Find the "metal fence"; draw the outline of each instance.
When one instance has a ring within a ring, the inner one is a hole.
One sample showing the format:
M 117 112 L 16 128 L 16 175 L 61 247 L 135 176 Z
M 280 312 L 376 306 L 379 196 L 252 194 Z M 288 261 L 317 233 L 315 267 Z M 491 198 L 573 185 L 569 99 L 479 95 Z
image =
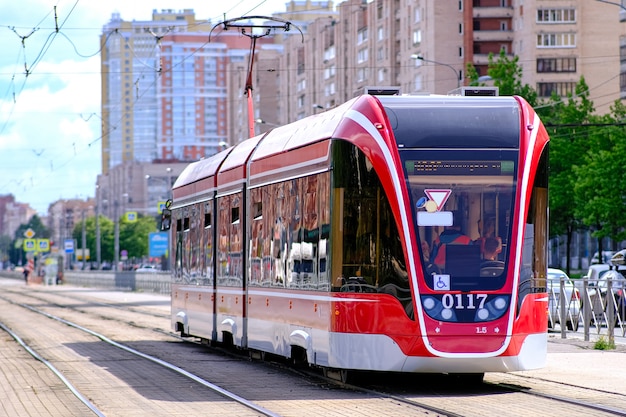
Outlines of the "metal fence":
M 591 334 L 611 336 L 617 335 L 622 337 L 626 336 L 626 302 L 624 280 L 602 279 L 582 279 L 572 279 L 569 284 L 566 280 L 561 279 L 558 286 L 554 286 L 548 289 L 549 301 L 548 322 L 549 328 L 556 330 L 558 324 L 563 338 L 568 331 L 578 332 L 581 326 L 585 341 L 589 339 Z M 568 287 L 572 282 L 576 291 L 568 291 Z
M 624 281 L 598 279 L 594 280 L 584 278 L 570 280 L 574 283 L 575 291 L 571 291 L 571 283 L 561 279 L 558 285 L 551 286 L 548 290 L 549 301 L 548 318 L 548 327 L 554 331 L 559 330 L 564 339 L 568 332 L 580 332 L 582 328 L 585 340 L 589 340 L 591 334 L 612 336 L 616 334 L 626 338 L 626 303 Z M 77 286 L 117 289 L 167 294 L 171 294 L 171 276 L 169 272 L 159 272 L 139 273 L 132 271 L 65 271 L 63 279 L 65 283 Z M 23 280 L 23 275 L 18 272 L 2 270 L 0 276 Z
M 94 287 L 99 288 L 150 292 L 162 294 L 170 294 L 171 290 L 171 275 L 168 271 L 160 272 L 153 272 L 139 273 L 132 271 L 65 271 L 63 277 L 63 282 L 69 284 L 81 287 Z M 0 271 L 0 276 L 10 278 L 23 280 L 23 276 L 21 272 L 7 271 Z

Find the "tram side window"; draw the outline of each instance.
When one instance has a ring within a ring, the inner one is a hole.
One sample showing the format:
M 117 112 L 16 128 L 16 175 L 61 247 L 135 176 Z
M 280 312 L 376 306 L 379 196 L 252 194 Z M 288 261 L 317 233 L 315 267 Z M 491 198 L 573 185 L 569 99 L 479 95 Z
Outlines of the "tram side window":
M 172 236 L 174 243 L 173 251 L 174 267 L 174 281 L 179 282 L 183 280 L 182 267 L 183 240 L 182 227 L 182 220 L 180 217 L 181 212 L 179 210 L 172 213 L 173 217 L 175 218 L 175 222 L 173 224 Z
M 545 291 L 547 271 L 547 257 L 548 249 L 546 244 L 548 237 L 548 151 L 546 147 L 541 157 L 535 177 L 526 222 L 522 252 L 522 261 L 519 286 L 519 302 L 527 293 L 538 291 Z
M 241 239 L 242 226 L 240 220 L 241 192 L 233 195 L 223 196 L 218 199 L 218 255 L 217 280 L 220 285 L 231 286 L 241 286 L 243 283 L 242 250 Z
M 203 233 L 204 237 L 203 250 L 204 255 L 203 270 L 203 275 L 205 278 L 207 285 L 212 285 L 214 280 L 213 261 L 213 239 L 212 214 L 212 202 L 210 203 L 206 203 L 204 209 L 204 222 Z
M 185 207 L 182 211 L 182 240 L 183 244 L 182 253 L 182 274 L 184 282 L 189 282 L 190 278 L 191 260 L 192 245 L 190 231 L 190 207 Z
M 343 222 L 341 227 L 333 227 L 333 240 L 335 247 L 332 256 L 333 290 L 345 292 L 383 292 L 395 296 L 408 310 L 412 304 L 403 248 L 398 230 L 385 193 L 377 174 L 362 152 L 355 147 L 345 142 L 338 141 L 335 145 L 333 158 L 343 162 L 333 170 L 333 221 Z
M 330 218 L 329 195 L 329 175 L 328 172 L 269 185 L 250 191 L 251 204 L 250 271 L 250 285 L 275 286 L 308 290 L 322 290 L 326 291 L 330 288 L 326 263 L 328 234 Z
M 190 241 L 190 255 L 189 274 L 190 282 L 197 285 L 202 285 L 206 283 L 203 275 L 203 264 L 204 260 L 203 249 L 203 233 L 202 223 L 204 215 L 203 214 L 203 205 L 197 204 L 190 207 L 190 227 L 188 232 Z

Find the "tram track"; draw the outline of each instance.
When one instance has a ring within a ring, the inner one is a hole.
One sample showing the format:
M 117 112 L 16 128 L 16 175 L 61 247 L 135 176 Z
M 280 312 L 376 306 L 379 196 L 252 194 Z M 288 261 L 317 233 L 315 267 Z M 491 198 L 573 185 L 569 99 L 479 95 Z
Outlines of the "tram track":
M 418 405 L 445 416 L 484 416 L 489 415 L 505 417 L 532 416 L 536 415 L 555 416 L 567 415 L 572 416 L 626 416 L 626 408 L 623 407 L 625 395 L 596 390 L 578 386 L 572 386 L 569 393 L 558 395 L 552 394 L 532 384 L 534 378 L 529 378 L 530 384 L 522 385 L 486 382 L 471 386 L 464 385 L 462 379 L 457 380 L 454 375 L 382 375 L 375 376 L 376 382 L 372 382 L 371 378 L 348 385 L 352 389 L 360 390 L 376 395 L 387 396 L 401 402 Z M 610 405 L 611 400 L 623 405 Z
M 150 346 L 156 343 L 142 344 L 141 339 L 146 339 L 146 332 L 155 333 L 154 326 L 138 327 L 136 323 L 128 324 L 124 319 L 109 319 L 102 322 L 102 326 L 109 328 L 113 325 L 128 326 L 145 334 L 127 343 L 133 346 L 138 345 L 149 349 L 158 360 L 166 362 L 166 358 L 173 358 L 172 366 L 177 366 L 190 373 L 190 368 L 194 370 L 193 374 L 216 385 L 245 399 L 253 397 L 262 402 L 270 402 L 266 413 L 257 412 L 253 415 L 267 415 L 298 416 L 302 414 L 301 408 L 294 399 L 311 398 L 305 403 L 309 410 L 319 409 L 315 414 L 336 415 L 363 415 L 363 410 L 371 409 L 366 415 L 399 415 L 434 416 L 425 409 L 391 402 L 380 403 L 380 398 L 373 398 L 336 386 L 331 386 L 317 380 L 304 379 L 279 370 L 273 364 L 265 362 L 255 364 L 250 362 L 249 358 L 226 349 L 212 348 L 208 353 L 206 345 L 186 339 L 184 343 L 172 343 L 174 336 L 178 342 L 181 338 L 173 334 L 167 334 L 157 331 L 158 339 L 164 342 L 154 346 Z M 64 297 L 65 302 L 56 298 L 56 292 L 49 291 L 21 292 L 23 291 L 11 291 L 11 301 L 0 295 L 0 301 L 10 302 L 15 306 L 46 317 L 56 322 L 95 337 L 87 327 L 92 327 L 94 322 L 101 321 L 103 313 L 99 308 L 107 308 L 108 303 L 100 303 L 97 311 L 90 308 L 71 306 L 68 298 Z M 80 323 L 65 323 L 66 319 L 41 309 L 56 311 L 64 316 L 71 315 L 81 315 Z M 225 379 L 228 369 L 234 366 L 242 369 L 236 378 Z M 248 385 L 247 381 L 263 380 L 269 377 L 279 382 L 268 382 L 262 386 Z M 277 386 L 284 386 L 284 391 L 275 398 L 266 398 L 268 394 L 276 396 L 276 392 L 271 389 Z M 128 328 L 117 337 L 128 337 Z M 168 346 L 168 352 L 158 350 L 164 346 Z M 101 364 L 108 362 L 101 359 L 96 361 Z M 247 415 L 236 411 L 236 415 Z M 24 340 L 34 339 L 32 335 Z M 161 412 L 153 415 L 166 415 Z M 29 306 L 27 302 L 38 306 Z
M 261 415 L 271 417 L 278 417 L 278 414 L 206 380 L 195 374 L 173 364 L 110 339 L 104 335 L 73 322 L 43 311 L 35 307 L 26 304 L 13 302 L 5 297 L 0 297 L 4 301 L 23 308 L 59 323 L 87 334 L 110 346 L 150 362 L 175 373 L 208 389 L 214 393 L 254 411 L 252 415 Z M 81 391 L 80 383 L 72 382 L 72 377 L 60 367 L 53 364 L 55 362 L 62 362 L 61 358 L 44 358 L 44 354 L 39 352 L 53 350 L 49 347 L 45 346 L 36 347 L 37 343 L 28 343 L 5 323 L 0 323 L 0 327 L 12 336 L 14 340 L 30 353 L 35 359 L 44 363 L 64 384 L 67 388 L 97 416 L 105 416 L 103 409 L 86 398 L 94 395 L 92 391 L 90 394 Z M 28 338 L 32 339 L 32 335 Z
M 392 375 L 388 378 L 375 374 L 376 383 L 366 382 L 350 385 L 342 384 L 330 379 L 324 379 L 320 372 L 313 370 L 305 373 L 288 366 L 273 363 L 274 371 L 286 375 L 285 369 L 290 369 L 306 378 L 306 383 L 339 393 L 347 391 L 360 394 L 360 398 L 374 398 L 383 399 L 403 409 L 404 415 L 425 415 L 425 410 L 432 416 L 513 415 L 518 416 L 524 414 L 511 406 L 517 404 L 530 413 L 534 410 L 534 415 L 599 415 L 626 415 L 626 395 L 570 384 L 562 384 L 532 376 L 513 374 L 486 374 L 485 383 L 474 386 L 460 386 L 452 376 L 440 375 Z M 37 305 L 91 315 L 97 320 L 108 315 L 107 322 L 123 323 L 134 328 L 159 333 L 164 339 L 181 340 L 179 336 L 152 324 L 152 319 L 163 321 L 164 315 L 134 307 L 130 318 L 124 304 L 103 302 L 69 294 L 42 290 L 26 293 L 14 291 L 35 301 Z M 249 367 L 253 366 L 240 352 L 231 356 Z M 195 343 L 189 343 L 204 349 L 198 354 L 210 356 L 205 347 Z M 225 353 L 222 349 L 210 348 L 213 353 Z M 140 323 L 139 317 L 147 318 L 147 323 Z M 559 410 L 559 414 L 554 414 L 555 409 Z M 557 396 L 553 391 L 561 391 Z M 511 405 L 503 409 L 503 404 Z M 111 310 L 116 312 L 112 317 Z M 183 339 L 190 342 L 194 340 Z

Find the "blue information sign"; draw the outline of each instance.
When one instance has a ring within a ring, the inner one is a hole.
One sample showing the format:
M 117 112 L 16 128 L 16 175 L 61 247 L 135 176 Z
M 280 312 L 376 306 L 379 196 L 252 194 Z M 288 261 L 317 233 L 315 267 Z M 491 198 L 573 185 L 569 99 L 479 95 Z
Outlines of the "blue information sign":
M 74 253 L 74 243 L 73 239 L 66 239 L 64 242 L 65 253 Z
M 167 232 L 158 232 L 154 233 L 149 233 L 149 257 L 157 257 L 167 255 L 168 251 L 169 243 L 169 236 Z

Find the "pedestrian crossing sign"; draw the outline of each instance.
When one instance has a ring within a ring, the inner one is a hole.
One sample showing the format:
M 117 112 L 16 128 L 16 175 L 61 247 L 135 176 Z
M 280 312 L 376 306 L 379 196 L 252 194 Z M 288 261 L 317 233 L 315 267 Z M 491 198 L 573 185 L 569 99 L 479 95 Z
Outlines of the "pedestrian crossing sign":
M 24 239 L 23 250 L 26 252 L 32 252 L 36 251 L 36 239 Z

